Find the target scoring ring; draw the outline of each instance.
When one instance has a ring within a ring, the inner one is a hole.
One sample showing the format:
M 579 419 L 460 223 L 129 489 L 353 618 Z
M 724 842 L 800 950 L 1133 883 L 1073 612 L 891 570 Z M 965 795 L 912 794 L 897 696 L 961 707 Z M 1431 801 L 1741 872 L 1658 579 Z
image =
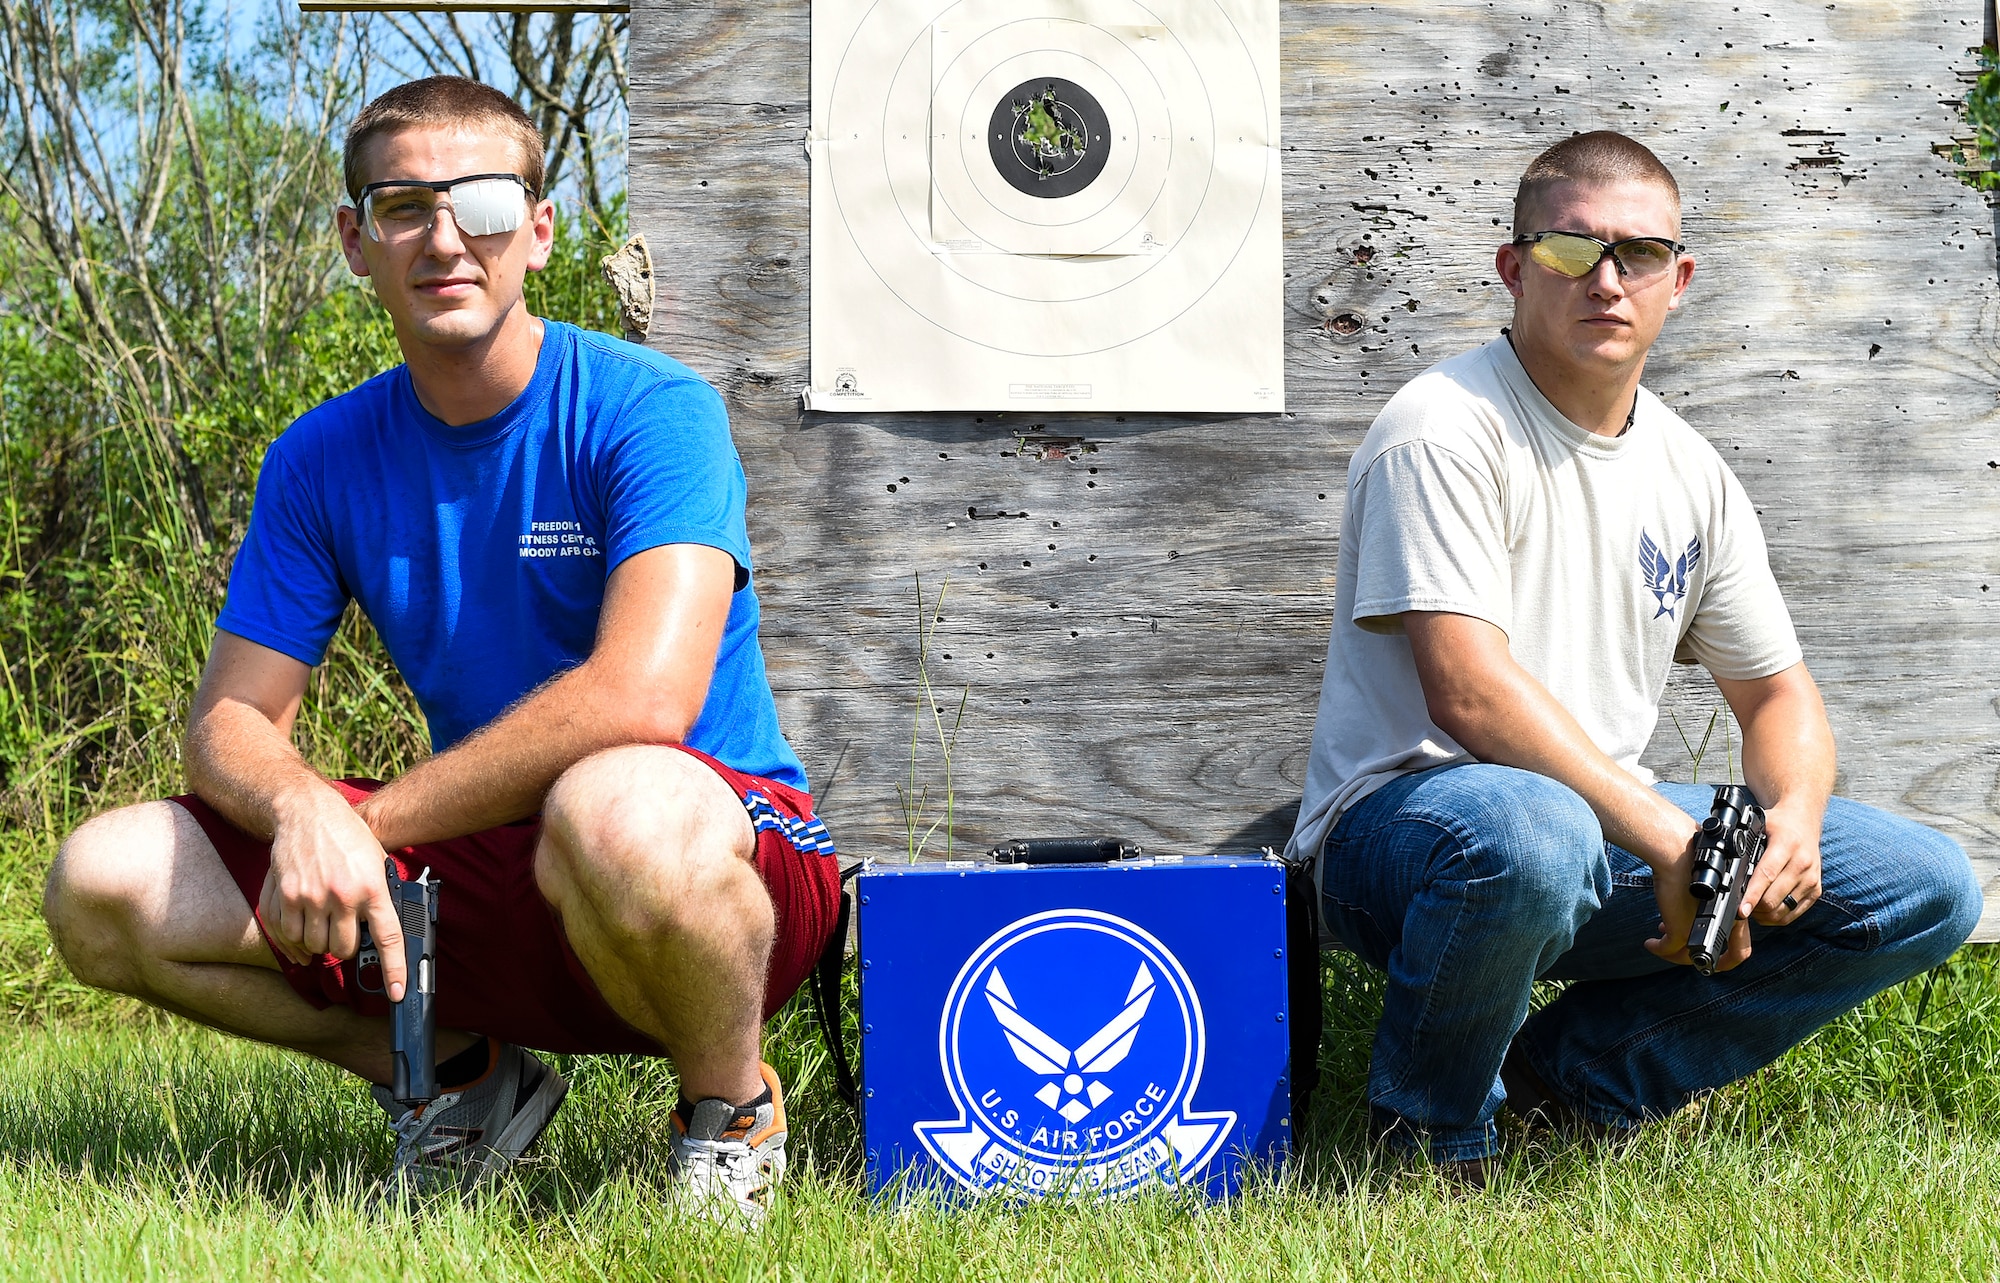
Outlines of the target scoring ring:
M 991 161 L 1004 179 L 1016 190 L 1038 199 L 1055 199 L 1083 192 L 1106 168 L 1113 136 L 1107 115 L 1094 96 L 1075 82 L 1059 77 L 1039 77 L 1018 84 L 994 106 L 987 133 Z
M 1114 73 L 1109 88 L 1132 91 L 1156 81 L 1166 100 L 1157 124 L 1142 114 L 1134 145 L 1148 158 L 1158 146 L 1171 150 L 1166 186 L 1155 194 L 1147 183 L 1149 207 L 1174 202 L 1159 252 L 1105 259 L 1086 277 L 1064 268 L 1061 251 L 962 256 L 935 252 L 926 198 L 937 196 L 924 153 L 894 146 L 895 121 L 922 121 L 942 86 L 931 66 L 931 42 L 940 31 L 1023 32 L 1032 17 L 1007 0 L 920 0 L 910 9 L 888 0 L 832 0 L 860 11 L 829 76 L 827 174 L 834 213 L 863 265 L 911 312 L 955 339 L 997 352 L 1048 358 L 1092 355 L 1146 338 L 1169 325 L 1207 296 L 1250 242 L 1252 222 L 1273 181 L 1269 171 L 1253 185 L 1218 186 L 1217 149 L 1227 135 L 1259 131 L 1269 100 L 1241 29 L 1219 0 L 1086 0 L 1088 19 L 1050 13 L 1037 20 L 1089 27 L 1096 38 L 1133 26 L 1165 31 L 1136 69 L 1142 77 Z M 1043 203 L 1049 198 L 1021 191 L 981 141 L 977 112 L 996 98 L 990 85 L 963 105 L 965 175 L 977 184 L 980 169 L 1012 194 Z M 1099 325 L 1067 340 L 1045 333 L 1038 320 L 1050 306 L 1092 308 Z M 870 44 L 899 51 L 887 76 L 859 74 L 849 55 Z M 886 207 L 897 212 L 898 235 L 884 237 L 854 217 L 856 211 Z M 941 288 L 974 290 L 981 300 L 976 309 L 945 306 Z M 1212 77 L 1246 81 L 1250 92 L 1218 95 L 1208 91 Z M 1054 68 L 1030 62 L 998 85 L 1034 71 L 1045 85 Z M 879 122 L 879 141 L 866 141 L 864 121 Z M 1177 21 L 1163 21 L 1154 4 L 1173 12 Z M 1036 218 L 1038 228 L 1065 225 Z M 1028 0 L 1032 12 L 1050 0 Z

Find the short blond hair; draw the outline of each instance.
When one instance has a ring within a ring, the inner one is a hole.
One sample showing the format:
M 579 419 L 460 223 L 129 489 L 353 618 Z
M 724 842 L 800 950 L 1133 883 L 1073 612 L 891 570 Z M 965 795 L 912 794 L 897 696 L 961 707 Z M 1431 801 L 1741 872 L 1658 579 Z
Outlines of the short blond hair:
M 349 126 L 344 145 L 343 177 L 350 200 L 358 200 L 366 178 L 363 163 L 366 146 L 377 137 L 414 128 L 457 128 L 472 132 L 493 132 L 514 141 L 521 153 L 520 173 L 532 198 L 540 198 L 546 173 L 544 144 L 539 130 L 524 110 L 508 96 L 487 85 L 461 77 L 442 75 L 412 81 L 388 90 L 368 103 Z
M 1525 235 L 1548 229 L 1528 226 L 1543 194 L 1551 188 L 1566 183 L 1640 182 L 1656 186 L 1670 194 L 1678 211 L 1681 193 L 1671 172 L 1649 148 L 1629 137 L 1614 131 L 1602 130 L 1574 135 L 1550 147 L 1533 160 L 1522 175 L 1514 202 L 1514 234 Z

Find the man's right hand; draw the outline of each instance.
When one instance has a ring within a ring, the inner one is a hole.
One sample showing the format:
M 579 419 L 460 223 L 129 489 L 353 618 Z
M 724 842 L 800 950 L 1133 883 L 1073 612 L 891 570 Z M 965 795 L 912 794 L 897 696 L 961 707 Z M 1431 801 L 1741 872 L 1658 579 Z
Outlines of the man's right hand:
M 1526 769 L 1559 781 L 1578 793 L 1599 819 L 1604 837 L 1644 861 L 1652 869 L 1661 933 L 1644 944 L 1654 955 L 1688 966 L 1687 941 L 1697 909 L 1691 894 L 1692 840 L 1699 823 L 1655 791 L 1644 786 L 1601 751 L 1564 707 L 1512 658 L 1504 631 L 1488 621 L 1450 613 L 1410 611 L 1401 616 L 1432 722 L 1478 760 Z M 1739 921 L 1717 970 L 1732 968 L 1749 955 L 1748 929 Z
M 290 960 L 303 966 L 322 953 L 349 960 L 359 952 L 359 922 L 365 919 L 381 959 L 384 988 L 392 1001 L 400 1001 L 407 978 L 402 933 L 389 893 L 384 869 L 384 851 L 365 822 L 338 792 L 321 783 L 274 806 L 276 822 L 269 868 L 258 906 L 266 931 L 274 946 Z

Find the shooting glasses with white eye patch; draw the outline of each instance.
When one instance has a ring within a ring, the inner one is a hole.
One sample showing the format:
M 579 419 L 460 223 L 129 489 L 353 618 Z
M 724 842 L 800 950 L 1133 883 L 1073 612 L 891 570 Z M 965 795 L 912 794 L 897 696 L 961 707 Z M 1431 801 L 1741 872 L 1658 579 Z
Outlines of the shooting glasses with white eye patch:
M 360 195 L 360 219 L 369 236 L 379 242 L 393 243 L 427 235 L 434 229 L 439 209 L 448 210 L 461 236 L 485 236 L 515 231 L 526 219 L 530 192 L 523 177 L 508 172 L 470 175 L 443 181 L 392 179 L 366 185 Z
M 1555 230 L 1514 237 L 1514 246 L 1529 246 L 1529 256 L 1541 265 L 1568 277 L 1579 279 L 1591 275 L 1607 257 L 1613 261 L 1620 276 L 1643 279 L 1657 275 L 1669 268 L 1686 249 L 1684 243 L 1661 237 L 1635 237 L 1608 242 L 1583 233 Z

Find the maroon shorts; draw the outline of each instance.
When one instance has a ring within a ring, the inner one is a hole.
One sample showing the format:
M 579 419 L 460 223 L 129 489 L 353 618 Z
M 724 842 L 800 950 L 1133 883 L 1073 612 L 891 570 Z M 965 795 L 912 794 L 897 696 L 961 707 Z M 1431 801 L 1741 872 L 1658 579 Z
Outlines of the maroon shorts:
M 556 916 L 536 886 L 532 866 L 541 824 L 534 817 L 471 835 L 392 852 L 406 878 L 427 867 L 443 882 L 438 922 L 437 997 L 439 1026 L 476 1032 L 536 1049 L 569 1053 L 663 1053 L 653 1039 L 630 1026 L 610 1008 L 574 954 Z M 756 831 L 755 865 L 774 903 L 776 930 L 766 983 L 765 1017 L 780 1008 L 814 968 L 834 928 L 840 895 L 834 847 L 823 825 L 813 817 L 811 797 L 783 784 L 734 771 L 696 751 L 675 745 L 713 769 L 742 799 Z M 270 845 L 243 833 L 196 796 L 171 798 L 199 822 L 265 931 L 258 907 L 269 866 Z M 369 1016 L 388 1013 L 387 997 L 359 987 L 352 962 L 322 955 L 306 965 L 295 964 L 273 950 L 284 976 L 317 1009 L 342 1004 Z M 352 803 L 382 786 L 377 781 L 351 780 L 336 784 Z

